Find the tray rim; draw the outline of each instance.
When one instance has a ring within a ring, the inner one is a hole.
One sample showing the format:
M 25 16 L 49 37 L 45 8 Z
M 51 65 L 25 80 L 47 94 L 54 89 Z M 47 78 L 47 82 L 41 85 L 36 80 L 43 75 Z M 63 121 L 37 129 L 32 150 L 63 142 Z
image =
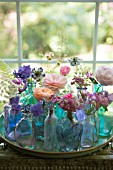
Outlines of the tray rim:
M 107 141 L 106 141 L 101 144 L 100 145 L 89 148 L 82 150 L 78 151 L 66 152 L 56 152 L 38 151 L 25 148 L 23 148 L 20 146 L 15 143 L 17 142 L 10 141 L 6 138 L 5 137 L 3 134 L 3 131 L 5 130 L 2 129 L 0 133 L 0 138 L 2 138 L 3 142 L 7 143 L 9 147 L 13 149 L 22 153 L 26 153 L 25 154 L 37 157 L 44 158 L 71 158 L 78 157 L 91 154 L 98 151 L 106 146 L 113 138 L 113 136 L 109 136 L 109 139 L 106 138 L 108 137 L 100 137 L 103 139 L 107 139 Z M 0 119 L 3 117 L 0 114 Z M 3 119 L 2 121 L 1 119 L 0 122 L 3 123 Z M 4 127 L 2 126 L 3 129 Z
M 66 152 L 50 152 L 44 151 L 44 152 L 33 150 L 27 149 L 15 144 L 14 142 L 10 141 L 0 134 L 0 136 L 4 142 L 6 142 L 10 148 L 11 148 L 22 153 L 24 153 L 28 155 L 39 157 L 46 158 L 71 158 L 78 157 L 91 154 L 95 152 L 96 152 L 104 147 L 112 140 L 113 136 L 111 137 L 105 142 L 100 145 L 96 146 L 86 149 L 78 151 Z

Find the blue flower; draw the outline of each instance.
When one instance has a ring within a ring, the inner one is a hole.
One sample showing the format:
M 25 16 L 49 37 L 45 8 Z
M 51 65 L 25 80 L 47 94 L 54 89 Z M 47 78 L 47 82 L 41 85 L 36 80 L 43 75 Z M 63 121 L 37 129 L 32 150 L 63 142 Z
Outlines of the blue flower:
M 37 117 L 42 115 L 43 113 L 44 115 L 44 111 L 42 107 L 42 103 L 40 102 L 39 102 L 36 104 L 31 106 L 30 109 L 30 110 L 33 115 L 33 116 Z

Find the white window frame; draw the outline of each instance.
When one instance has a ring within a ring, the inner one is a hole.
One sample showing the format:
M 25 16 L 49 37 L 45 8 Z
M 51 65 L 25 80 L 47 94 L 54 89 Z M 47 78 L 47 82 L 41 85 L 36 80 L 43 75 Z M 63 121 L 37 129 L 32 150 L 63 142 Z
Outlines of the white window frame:
M 113 0 L 69 0 L 71 1 L 67 0 L 0 0 L 0 2 L 15 2 L 16 4 L 17 23 L 17 27 L 18 43 L 18 58 L 16 59 L 1 59 L 1 60 L 6 62 L 7 63 L 18 63 L 19 67 L 22 63 L 44 63 L 47 61 L 45 60 L 35 60 L 23 59 L 22 41 L 22 37 L 21 24 L 21 20 L 20 15 L 21 17 L 20 13 L 21 15 L 20 3 L 25 2 L 77 2 L 75 3 L 79 2 L 79 3 L 83 2 L 83 3 L 87 2 L 91 2 L 95 3 L 95 23 L 94 27 L 93 44 L 93 60 L 84 61 L 84 63 L 94 64 L 93 65 L 93 72 L 94 72 L 96 68 L 96 64 L 113 63 L 113 60 L 108 61 L 110 60 L 105 61 L 99 60 L 97 62 L 96 58 L 97 52 L 98 36 L 98 28 L 99 12 L 99 4 L 102 2 L 113 2 Z M 54 60 L 53 62 L 55 62 Z

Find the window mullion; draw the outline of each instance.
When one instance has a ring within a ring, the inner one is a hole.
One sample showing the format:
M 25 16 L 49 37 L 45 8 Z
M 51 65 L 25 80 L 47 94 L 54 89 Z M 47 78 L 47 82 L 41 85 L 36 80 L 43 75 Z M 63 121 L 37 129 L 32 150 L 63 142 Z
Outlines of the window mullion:
M 96 67 L 96 56 L 97 50 L 98 36 L 98 25 L 99 11 L 99 2 L 96 3 L 95 14 L 95 23 L 94 32 L 93 45 L 93 73 L 95 71 Z
M 23 56 L 22 47 L 22 35 L 21 28 L 20 15 L 20 2 L 16 2 L 16 6 L 17 20 L 17 27 L 18 41 L 18 61 L 19 67 L 21 65 Z

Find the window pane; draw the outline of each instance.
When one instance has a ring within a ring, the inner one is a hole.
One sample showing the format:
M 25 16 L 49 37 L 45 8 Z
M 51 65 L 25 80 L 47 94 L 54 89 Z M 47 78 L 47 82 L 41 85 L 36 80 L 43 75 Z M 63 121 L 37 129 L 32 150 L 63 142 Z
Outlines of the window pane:
M 5 58 L 16 58 L 17 56 L 17 36 L 16 19 L 16 4 L 14 3 L 0 2 L 0 33 L 1 31 L 0 40 L 0 58 L 4 59 Z
M 93 32 L 94 28 L 94 15 L 95 3 L 76 3 L 70 2 L 64 3 L 66 2 L 54 3 L 43 3 L 37 2 L 39 3 L 34 3 L 30 2 L 32 3 L 21 3 L 21 21 L 22 25 L 23 45 L 23 53 L 24 59 L 35 59 L 39 58 L 39 53 L 42 52 L 45 54 L 51 51 L 55 52 L 55 57 L 63 57 L 61 56 L 68 57 L 79 56 L 83 58 L 85 60 L 91 60 L 93 59 L 92 54 Z
M 98 41 L 97 56 L 97 60 L 113 60 L 113 2 L 109 2 L 111 3 L 101 3 L 100 6 L 99 23 L 98 37 L 99 37 Z

